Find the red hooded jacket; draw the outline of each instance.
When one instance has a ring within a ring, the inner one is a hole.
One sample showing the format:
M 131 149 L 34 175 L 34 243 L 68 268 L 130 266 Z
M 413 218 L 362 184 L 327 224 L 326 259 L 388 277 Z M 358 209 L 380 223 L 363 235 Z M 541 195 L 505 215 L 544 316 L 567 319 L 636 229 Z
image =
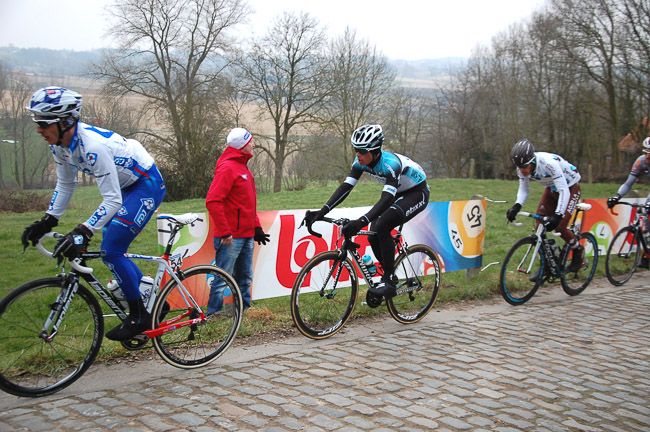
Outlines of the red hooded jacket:
M 252 158 L 252 155 L 228 146 L 217 161 L 214 177 L 206 198 L 206 206 L 210 216 L 214 237 L 227 237 L 231 235 L 236 238 L 249 237 L 254 237 L 256 227 L 261 226 L 256 210 L 256 190 L 253 176 L 247 165 L 248 160 Z

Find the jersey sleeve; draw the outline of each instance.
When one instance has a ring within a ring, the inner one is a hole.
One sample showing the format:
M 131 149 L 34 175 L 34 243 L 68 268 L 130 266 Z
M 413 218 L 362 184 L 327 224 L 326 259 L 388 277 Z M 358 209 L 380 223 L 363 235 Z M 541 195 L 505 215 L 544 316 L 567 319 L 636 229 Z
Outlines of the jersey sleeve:
M 63 215 L 70 201 L 76 187 L 77 181 L 77 170 L 76 170 L 68 164 L 58 155 L 57 150 L 54 146 L 50 146 L 52 149 L 54 161 L 56 165 L 57 182 L 48 208 L 47 213 L 50 214 L 58 219 Z
M 103 198 L 101 204 L 84 224 L 95 233 L 109 222 L 122 206 L 122 197 L 119 179 L 117 171 L 112 155 L 107 147 L 103 145 L 99 145 L 93 148 L 96 160 L 92 168 L 93 174 L 96 180 L 98 188 Z

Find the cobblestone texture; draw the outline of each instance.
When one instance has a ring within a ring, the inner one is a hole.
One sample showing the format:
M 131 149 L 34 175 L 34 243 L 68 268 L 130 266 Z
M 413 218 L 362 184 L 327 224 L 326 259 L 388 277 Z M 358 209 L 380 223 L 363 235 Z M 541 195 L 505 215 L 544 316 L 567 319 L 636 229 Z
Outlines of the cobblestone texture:
M 40 399 L 22 399 L 0 394 L 0 430 L 172 431 L 422 431 L 435 430 L 448 431 L 650 431 L 650 293 L 644 278 L 636 278 L 627 286 L 615 289 L 602 285 L 600 292 L 573 297 L 561 296 L 550 302 L 532 302 L 520 307 L 500 308 L 498 312 L 479 312 L 456 319 L 397 327 L 385 335 L 380 327 L 360 338 L 346 333 L 334 336 L 326 345 L 305 340 L 290 351 L 241 362 L 220 360 L 202 369 L 179 371 L 142 382 L 120 382 L 111 378 L 111 366 L 102 371 L 105 389 L 84 391 L 84 377 L 60 393 Z

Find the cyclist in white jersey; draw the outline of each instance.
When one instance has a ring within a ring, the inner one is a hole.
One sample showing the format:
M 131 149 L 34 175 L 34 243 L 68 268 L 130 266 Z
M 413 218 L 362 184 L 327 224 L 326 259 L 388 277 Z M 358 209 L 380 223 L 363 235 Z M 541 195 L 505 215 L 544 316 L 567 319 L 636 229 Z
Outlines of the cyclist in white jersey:
M 380 297 L 392 297 L 396 293 L 394 270 L 395 245 L 391 235 L 392 229 L 410 220 L 426 208 L 429 198 L 429 189 L 424 171 L 420 165 L 405 156 L 381 150 L 385 135 L 380 125 L 365 125 L 356 129 L 352 134 L 351 141 L 357 155 L 352 165 L 351 170 L 344 182 L 339 186 L 325 205 L 318 211 L 307 211 L 304 222 L 309 225 L 323 217 L 346 198 L 361 176 L 365 172 L 384 185 L 380 199 L 365 215 L 343 226 L 343 234 L 347 237 L 353 236 L 370 223 L 370 230 L 377 234 L 368 239 L 375 255 L 383 269 L 382 282 L 369 292 Z
M 129 316 L 124 322 L 106 334 L 107 338 L 120 341 L 130 339 L 148 328 L 152 318 L 145 308 L 140 294 L 139 285 L 142 274 L 137 265 L 124 256 L 130 244 L 141 231 L 162 202 L 165 194 L 165 184 L 151 156 L 138 141 L 125 138 L 114 132 L 84 123 L 79 120 L 83 96 L 73 91 L 58 87 L 46 87 L 35 92 L 26 108 L 31 112 L 38 131 L 50 146 L 56 166 L 57 182 L 49 207 L 42 219 L 26 227 L 22 236 L 23 245 L 27 247 L 29 240 L 34 244 L 55 226 L 67 207 L 77 184 L 77 172 L 81 171 L 94 177 L 103 199 L 92 215 L 60 240 L 53 251 L 55 256 L 64 256 L 71 260 L 77 258 L 97 231 L 103 230 L 101 249 L 106 253 L 102 260 L 108 266 L 119 285 L 129 305 Z
M 542 152 L 536 152 L 532 143 L 524 138 L 516 143 L 511 150 L 511 159 L 516 166 L 519 179 L 519 186 L 515 204 L 507 211 L 506 216 L 509 221 L 513 221 L 527 199 L 529 194 L 530 180 L 536 181 L 544 185 L 545 189 L 536 212 L 550 217 L 546 225 L 548 231 L 554 230 L 560 234 L 563 240 L 569 244 L 574 251 L 572 261 L 568 270 L 574 273 L 581 268 L 584 258 L 584 247 L 578 243 L 574 233 L 567 227 L 581 194 L 580 181 L 581 177 L 576 167 L 557 154 Z

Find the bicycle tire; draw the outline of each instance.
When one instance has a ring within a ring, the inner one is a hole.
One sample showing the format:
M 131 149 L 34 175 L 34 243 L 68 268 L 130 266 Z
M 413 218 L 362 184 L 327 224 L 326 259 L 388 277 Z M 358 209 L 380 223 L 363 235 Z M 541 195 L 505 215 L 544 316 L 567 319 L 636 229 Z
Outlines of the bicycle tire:
M 627 226 L 618 231 L 613 238 L 608 248 L 605 263 L 605 267 L 607 279 L 615 286 L 621 286 L 627 282 L 633 275 L 640 262 L 642 246 L 639 241 L 639 233 L 636 227 L 631 226 Z
M 155 350 L 167 363 L 182 369 L 191 369 L 207 365 L 222 355 L 233 342 L 240 328 L 243 312 L 243 302 L 240 290 L 232 276 L 222 269 L 212 265 L 196 265 L 179 273 L 181 281 L 203 312 L 207 313 L 207 306 L 210 295 L 210 283 L 217 279 L 225 283 L 223 309 L 211 315 L 202 322 L 174 329 L 152 339 Z M 192 307 L 188 307 L 180 295 L 180 290 L 175 280 L 171 279 L 163 288 L 157 298 L 153 311 L 153 328 L 157 328 L 162 320 L 171 320 L 189 311 L 191 315 L 183 320 L 199 318 L 200 314 Z
M 397 257 L 395 264 L 395 274 L 398 278 L 397 289 L 397 294 L 387 300 L 387 305 L 390 315 L 397 321 L 403 324 L 409 324 L 417 322 L 424 318 L 434 306 L 438 296 L 441 277 L 441 267 L 437 256 L 431 247 L 423 244 L 411 246 Z
M 530 236 L 518 240 L 507 253 L 501 268 L 499 283 L 500 291 L 503 297 L 509 304 L 517 306 L 523 304 L 533 297 L 544 279 L 544 268 L 545 258 L 540 248 L 535 256 L 530 255 L 534 252 L 538 237 Z M 535 281 L 530 280 L 535 274 L 537 277 Z
M 102 310 L 97 300 L 86 287 L 79 283 L 77 292 L 66 311 L 62 322 L 55 336 L 48 342 L 39 335 L 66 281 L 65 276 L 31 281 L 15 289 L 0 301 L 0 389 L 13 395 L 25 397 L 41 397 L 60 391 L 73 383 L 83 375 L 95 359 L 100 349 L 104 330 Z
M 578 295 L 586 289 L 594 277 L 598 262 L 599 257 L 598 252 L 598 245 L 595 237 L 590 232 L 583 232 L 576 234 L 577 241 L 584 247 L 585 255 L 582 268 L 577 272 L 568 273 L 563 270 L 561 280 L 562 287 L 566 294 L 573 296 Z M 572 257 L 568 245 L 564 245 L 565 251 L 562 256 L 561 265 L 564 270 L 569 267 Z
M 298 275 L 293 286 L 291 296 L 291 313 L 293 322 L 301 334 L 309 338 L 318 340 L 328 338 L 340 331 L 349 319 L 356 303 L 358 288 L 358 281 L 355 267 L 350 259 L 340 260 L 338 251 L 327 251 L 317 255 L 307 262 Z M 339 278 L 334 283 L 334 276 L 339 272 Z

